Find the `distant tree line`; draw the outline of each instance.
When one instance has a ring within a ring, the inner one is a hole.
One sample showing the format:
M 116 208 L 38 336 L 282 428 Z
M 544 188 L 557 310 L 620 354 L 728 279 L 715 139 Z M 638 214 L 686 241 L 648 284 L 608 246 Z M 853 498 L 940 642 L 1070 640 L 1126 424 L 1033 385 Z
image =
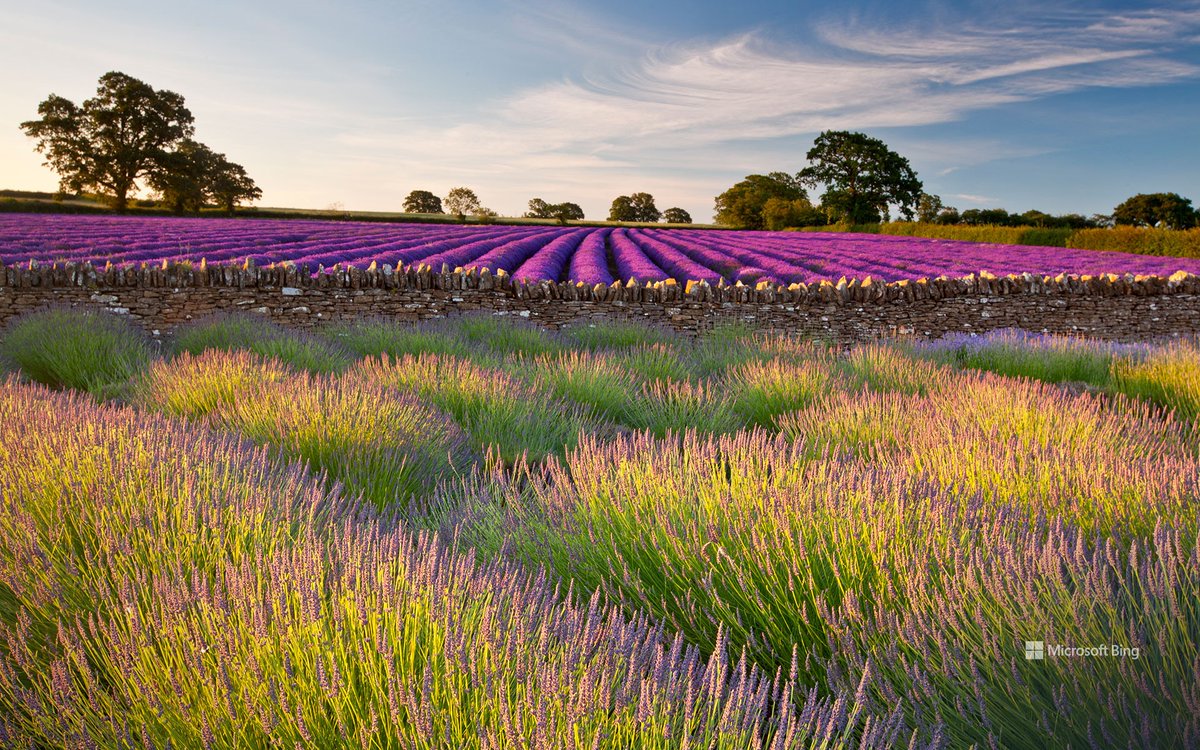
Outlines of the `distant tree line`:
M 577 204 L 570 202 L 555 204 L 550 204 L 540 198 L 532 198 L 528 204 L 528 211 L 524 214 L 524 218 L 556 219 L 565 225 L 569 220 L 582 220 L 586 217 L 581 207 Z
M 691 224 L 692 220 L 688 212 L 681 208 L 675 207 L 669 208 L 664 211 L 659 211 L 656 206 L 654 197 L 650 194 L 645 192 L 636 192 L 629 195 L 621 195 L 613 200 L 608 217 L 608 221 L 653 223 L 663 220 L 669 223 L 678 224 Z
M 131 195 L 137 191 L 140 180 L 155 193 L 159 201 L 176 212 L 198 211 L 202 205 L 215 204 L 232 212 L 238 203 L 260 199 L 262 193 L 243 167 L 192 138 L 194 134 L 194 118 L 179 93 L 157 89 L 121 72 L 109 72 L 100 77 L 96 95 L 79 105 L 53 93 L 38 105 L 39 118 L 21 123 L 21 129 L 36 142 L 36 150 L 45 156 L 46 164 L 59 174 L 61 193 L 95 192 L 108 198 L 118 211 L 126 210 Z
M 718 224 L 740 229 L 779 229 L 840 224 L 873 224 L 890 220 L 889 210 L 894 206 L 903 220 L 952 225 L 988 225 L 1078 229 L 1123 225 L 1184 229 L 1200 225 L 1200 212 L 1193 209 L 1191 200 L 1174 193 L 1137 194 L 1118 205 L 1112 215 L 1095 214 L 1087 218 L 1079 214 L 1052 215 L 1035 209 L 1013 214 L 1002 208 L 963 210 L 943 204 L 941 197 L 924 192 L 923 185 L 908 162 L 877 139 L 859 133 L 827 131 L 820 134 L 806 156 L 810 165 L 794 175 L 783 172 L 749 175 L 715 198 L 715 219 Z M 825 186 L 819 204 L 811 202 L 806 188 Z
M 435 214 L 454 214 L 461 222 L 469 214 L 483 219 L 496 216 L 495 212 L 480 206 L 479 200 L 471 188 L 454 188 L 443 200 L 428 190 L 412 190 L 403 202 L 404 213 Z M 651 194 L 644 192 L 637 192 L 630 195 L 619 196 L 613 201 L 608 220 L 624 222 L 657 222 L 661 220 L 673 224 L 692 224 L 692 218 L 685 209 L 674 207 L 659 211 Z M 554 219 L 565 225 L 571 221 L 585 220 L 584 210 L 575 202 L 551 203 L 538 197 L 530 200 L 523 218 Z

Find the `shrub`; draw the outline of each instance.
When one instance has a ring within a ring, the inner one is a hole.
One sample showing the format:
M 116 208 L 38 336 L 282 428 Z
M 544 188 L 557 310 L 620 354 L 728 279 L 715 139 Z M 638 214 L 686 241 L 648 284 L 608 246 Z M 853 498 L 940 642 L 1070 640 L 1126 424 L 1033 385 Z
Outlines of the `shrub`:
M 658 380 L 684 381 L 692 377 L 692 372 L 684 354 L 675 345 L 659 343 L 646 346 L 640 346 L 621 352 L 618 356 L 618 361 L 642 382 L 650 382 Z
M 149 365 L 153 358 L 151 345 L 144 335 L 123 318 L 107 312 L 52 308 L 22 316 L 10 322 L 0 338 L 0 355 L 9 366 L 16 367 L 28 379 L 57 388 L 73 388 L 104 398 L 122 396 L 130 378 Z
M 1200 228 L 1179 230 L 1118 226 L 1113 228 L 1077 230 L 1071 234 L 1067 242 L 1067 247 L 1094 250 L 1107 250 L 1152 255 L 1200 258 Z
M 397 358 L 405 355 L 434 354 L 468 356 L 472 349 L 462 340 L 444 331 L 430 330 L 417 325 L 406 324 L 386 319 L 372 319 L 341 326 L 332 331 L 333 339 L 359 357 L 379 356 L 384 353 Z
M 909 353 L 943 364 L 988 371 L 1015 377 L 1026 377 L 1049 382 L 1082 382 L 1098 387 L 1107 386 L 1114 351 L 1125 349 L 1110 344 L 1086 341 L 1069 337 L 1032 334 L 1017 330 L 1001 330 L 978 336 L 954 335 L 906 348 Z
M 558 355 L 544 355 L 533 361 L 525 361 L 522 368 L 532 381 L 557 397 L 583 405 L 598 419 L 621 422 L 632 406 L 635 377 L 621 365 L 618 359 L 610 354 L 587 352 L 571 352 Z
M 825 741 L 883 748 L 896 743 L 901 718 L 886 708 L 877 713 L 850 693 L 820 698 L 787 676 L 764 673 L 719 651 L 707 661 L 691 646 L 641 617 L 628 619 L 598 595 L 578 602 L 556 582 L 505 560 L 482 566 L 452 541 L 414 535 L 396 520 L 331 491 L 295 466 L 281 466 L 239 439 L 128 409 L 99 408 L 83 400 L 12 383 L 0 385 L 0 423 L 29 425 L 31 430 L 0 433 L 0 569 L 5 603 L 0 609 L 0 738 L 14 747 L 286 747 L 399 746 L 416 748 L 501 747 L 748 747 L 760 742 L 791 750 Z
M 310 334 L 283 328 L 259 317 L 241 313 L 227 313 L 215 315 L 180 328 L 175 337 L 174 348 L 176 352 L 186 352 L 195 355 L 209 349 L 232 350 L 243 349 L 265 357 L 277 359 L 297 369 L 318 373 L 340 372 L 350 364 L 351 358 L 348 352 L 342 348 Z
M 355 377 L 418 394 L 453 416 L 481 453 L 496 450 L 503 461 L 513 463 L 522 457 L 536 463 L 551 455 L 560 455 L 577 442 L 580 433 L 605 428 L 588 418 L 581 407 L 567 403 L 501 370 L 450 357 L 427 355 L 392 358 L 384 356 L 361 361 L 352 372 Z
M 607 349 L 627 349 L 658 344 L 669 345 L 678 339 L 681 335 L 666 329 L 642 323 L 610 319 L 601 319 L 586 324 L 580 323 L 563 329 L 559 335 L 570 347 L 590 350 Z
M 935 364 L 908 356 L 896 347 L 880 344 L 866 344 L 854 348 L 837 363 L 837 370 L 845 379 L 851 389 L 865 388 L 876 391 L 922 394 L 944 388 L 950 372 Z
M 1200 461 L 1196 454 L 1196 434 L 1192 425 L 1155 415 L 1147 405 L 1125 399 L 1114 400 L 1088 394 L 1072 395 L 1056 387 L 1035 381 L 1017 381 L 993 375 L 978 376 L 961 374 L 926 395 L 885 392 L 835 393 L 806 409 L 778 418 L 784 435 L 802 442 L 811 455 L 850 453 L 872 458 L 877 465 L 899 467 L 996 508 L 1015 507 L 1042 524 L 1061 519 L 1089 533 L 1149 534 L 1161 522 L 1195 533 L 1197 518 L 1191 507 L 1200 492 Z
M 642 385 L 618 419 L 621 423 L 640 430 L 646 430 L 661 438 L 669 433 L 680 434 L 688 430 L 719 434 L 735 431 L 741 424 L 733 409 L 731 399 L 715 384 L 657 380 Z
M 303 460 L 316 471 L 324 471 L 347 487 L 348 493 L 361 494 L 380 508 L 402 506 L 430 492 L 439 480 L 448 479 L 471 464 L 471 456 L 463 433 L 445 414 L 411 396 L 384 384 L 362 379 L 303 374 L 260 386 L 252 398 L 235 398 L 212 413 L 213 421 L 258 443 L 268 444 L 287 460 Z
M 466 314 L 423 324 L 423 330 L 447 334 L 459 340 L 473 352 L 489 352 L 494 355 L 520 354 L 529 355 L 545 354 L 560 350 L 562 346 L 548 331 L 519 317 L 500 315 L 478 314 Z
M 719 374 L 728 368 L 741 365 L 748 360 L 762 360 L 769 356 L 762 350 L 759 334 L 749 325 L 738 322 L 728 322 L 716 325 L 713 329 L 702 334 L 687 350 L 687 365 L 695 377 L 703 379 Z
M 1200 415 L 1200 347 L 1196 342 L 1184 341 L 1153 348 L 1141 356 L 1118 356 L 1113 359 L 1111 367 L 1112 389 L 1123 394 L 1143 399 L 1174 410 L 1181 417 L 1195 421 Z
M 1133 538 L 1116 534 L 1095 545 L 1093 533 L 1055 516 L 1038 524 L 1002 505 L 983 508 L 968 491 L 903 471 L 853 459 L 810 458 L 801 447 L 757 432 L 711 439 L 656 440 L 642 434 L 605 443 L 588 438 L 547 473 L 493 484 L 491 535 L 524 561 L 548 565 L 586 590 L 598 587 L 637 611 L 646 611 L 706 649 L 741 648 L 765 670 L 799 668 L 802 681 L 867 696 L 904 714 L 906 736 L 919 745 L 1032 747 L 1087 745 L 1089 737 L 1104 736 L 1106 745 L 1179 745 L 1200 733 L 1194 710 L 1194 643 L 1200 635 L 1200 601 L 1190 594 L 1200 583 L 1200 557 L 1194 548 L 1195 529 L 1164 524 Z M 1051 644 L 1114 644 L 1138 651 L 1142 658 L 1054 658 L 1027 662 L 1022 643 L 1036 638 Z M 889 399 L 930 398 L 890 394 Z
M 195 419 L 206 416 L 239 400 L 256 402 L 263 388 L 290 378 L 296 372 L 278 360 L 265 358 L 245 350 L 228 351 L 220 349 L 209 349 L 196 356 L 185 351 L 172 359 L 154 362 L 135 383 L 132 389 L 133 400 L 141 405 L 163 413 Z
M 776 359 L 764 361 L 754 361 L 730 369 L 723 380 L 723 388 L 731 394 L 733 410 L 749 425 L 773 427 L 777 416 L 805 407 L 834 387 L 842 387 L 828 362 L 811 362 L 798 364 Z

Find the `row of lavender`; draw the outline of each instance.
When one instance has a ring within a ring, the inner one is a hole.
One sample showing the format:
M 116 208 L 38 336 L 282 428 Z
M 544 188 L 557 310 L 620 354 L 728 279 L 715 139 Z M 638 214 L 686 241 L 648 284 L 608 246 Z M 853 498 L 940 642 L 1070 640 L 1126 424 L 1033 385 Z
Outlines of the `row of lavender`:
M 1200 274 L 1200 260 L 1069 249 L 999 245 L 876 235 L 824 234 L 576 227 L 421 225 L 304 221 L 188 219 L 36 215 L 0 215 L 0 264 L 67 262 L 125 265 L 162 260 L 217 263 L 249 260 L 259 265 L 288 261 L 319 266 L 426 265 L 503 270 L 517 279 L 584 282 L 589 285 L 633 278 L 646 282 L 666 280 L 787 283 L 871 277 L 888 281 L 944 275 L 959 276 L 984 270 L 992 273 L 1075 274 L 1127 273 L 1164 276 L 1180 270 Z

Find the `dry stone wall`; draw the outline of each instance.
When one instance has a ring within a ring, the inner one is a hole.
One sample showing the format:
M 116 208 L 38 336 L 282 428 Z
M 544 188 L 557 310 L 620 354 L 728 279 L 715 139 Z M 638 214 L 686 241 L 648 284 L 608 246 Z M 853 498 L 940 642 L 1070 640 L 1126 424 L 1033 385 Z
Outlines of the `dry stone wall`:
M 313 327 L 378 315 L 408 322 L 472 311 L 521 316 L 550 328 L 584 324 L 601 317 L 644 320 L 685 332 L 701 332 L 723 321 L 741 320 L 762 329 L 823 337 L 846 344 L 896 334 L 936 337 L 952 332 L 977 332 L 1006 327 L 1125 340 L 1200 334 L 1200 277 L 1181 272 L 1168 277 L 1126 275 L 994 276 L 985 272 L 961 278 L 943 277 L 886 283 L 870 278 L 792 285 L 712 285 L 702 282 L 614 283 L 610 285 L 516 281 L 502 272 L 427 267 L 311 268 L 288 263 L 259 268 L 248 265 L 208 265 L 203 263 L 116 268 L 77 264 L 13 266 L 0 269 L 0 322 L 47 305 L 90 306 L 125 315 L 155 334 L 169 335 L 176 327 L 217 312 L 244 311 L 290 326 Z

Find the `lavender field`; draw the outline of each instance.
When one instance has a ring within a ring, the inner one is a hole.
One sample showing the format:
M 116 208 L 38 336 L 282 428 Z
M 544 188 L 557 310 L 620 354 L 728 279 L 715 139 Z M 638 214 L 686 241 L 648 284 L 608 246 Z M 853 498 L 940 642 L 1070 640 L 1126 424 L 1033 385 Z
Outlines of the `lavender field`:
M 635 278 L 640 281 L 687 280 L 788 283 L 870 277 L 886 281 L 988 272 L 998 275 L 1030 273 L 1039 275 L 1125 273 L 1167 276 L 1179 270 L 1200 274 L 1200 260 L 1074 249 L 990 244 L 880 235 L 620 228 L 392 224 L 283 220 L 215 219 L 9 214 L 0 216 L 0 264 L 71 262 L 123 265 L 167 262 L 218 263 L 251 261 L 258 265 L 285 262 L 309 265 L 314 273 L 322 266 L 371 265 L 488 268 L 528 280 L 577 281 L 591 285 Z
M 0 385 L 0 732 L 0 744 L 13 747 L 724 748 L 1193 747 L 1200 740 L 1200 347 L 1193 343 L 1119 345 L 1010 332 L 916 344 L 882 342 L 837 352 L 819 344 L 724 327 L 697 339 L 616 321 L 552 333 L 502 317 L 464 317 L 411 326 L 367 320 L 316 336 L 233 316 L 194 323 L 160 351 L 118 317 L 53 309 L 13 322 L 0 335 L 0 357 L 11 372 Z

